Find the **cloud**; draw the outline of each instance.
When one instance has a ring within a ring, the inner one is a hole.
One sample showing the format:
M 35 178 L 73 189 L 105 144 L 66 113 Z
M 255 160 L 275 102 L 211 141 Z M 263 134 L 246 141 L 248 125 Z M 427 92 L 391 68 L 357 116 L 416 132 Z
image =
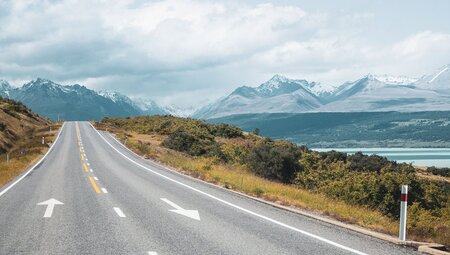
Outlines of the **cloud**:
M 373 24 L 382 24 L 382 20 L 370 9 L 364 11 L 349 8 L 336 11 L 327 10 L 319 5 L 315 8 L 304 8 L 294 1 L 266 3 L 234 1 L 182 0 L 148 1 L 123 0 L 119 1 L 85 0 L 3 0 L 0 4 L 0 77 L 17 82 L 42 76 L 64 83 L 82 83 L 96 89 L 116 90 L 134 96 L 139 95 L 156 99 L 162 103 L 183 105 L 200 104 L 229 92 L 239 85 L 257 85 L 275 73 L 329 83 L 335 83 L 358 78 L 368 72 L 402 74 L 416 74 L 422 70 L 449 62 L 449 33 L 427 30 L 404 34 L 391 39 L 382 31 L 366 31 Z

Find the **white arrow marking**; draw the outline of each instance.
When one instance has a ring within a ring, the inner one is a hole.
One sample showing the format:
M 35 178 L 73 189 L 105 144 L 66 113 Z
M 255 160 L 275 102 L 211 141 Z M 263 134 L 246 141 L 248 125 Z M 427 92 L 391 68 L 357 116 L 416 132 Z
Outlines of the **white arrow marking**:
M 116 212 L 118 216 L 123 218 L 127 217 L 125 215 L 119 207 L 113 207 L 114 211 Z
M 177 209 L 168 210 L 170 211 L 187 217 L 200 221 L 200 217 L 198 211 L 196 210 L 186 210 L 169 200 L 165 198 L 161 198 L 161 200 L 165 202 L 175 208 Z
M 37 205 L 47 205 L 47 207 L 43 217 L 46 218 L 50 218 L 52 216 L 53 210 L 55 205 L 61 205 L 65 204 L 53 198 L 49 199 L 49 200 L 38 203 Z

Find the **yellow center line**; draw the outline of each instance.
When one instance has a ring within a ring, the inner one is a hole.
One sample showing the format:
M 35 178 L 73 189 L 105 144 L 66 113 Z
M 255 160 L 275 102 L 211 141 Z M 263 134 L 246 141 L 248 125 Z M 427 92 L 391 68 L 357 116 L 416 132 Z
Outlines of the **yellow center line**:
M 100 193 L 100 190 L 95 181 L 93 178 L 94 177 L 89 176 L 89 179 L 96 193 Z
M 84 161 L 84 157 L 81 153 L 80 156 L 81 154 L 81 160 Z
M 86 173 L 87 172 L 89 171 L 87 166 L 84 162 L 83 164 L 83 167 Z

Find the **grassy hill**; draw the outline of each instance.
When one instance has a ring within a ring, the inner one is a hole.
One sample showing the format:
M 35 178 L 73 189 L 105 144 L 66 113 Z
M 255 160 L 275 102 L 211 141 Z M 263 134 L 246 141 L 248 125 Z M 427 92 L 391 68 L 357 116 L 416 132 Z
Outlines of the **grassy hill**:
M 287 141 L 280 140 L 276 141 L 251 133 L 243 132 L 240 128 L 224 124 L 210 124 L 196 119 L 180 118 L 169 116 L 153 116 L 149 117 L 117 118 L 106 118 L 96 127 L 114 132 L 125 143 L 136 152 L 175 168 L 198 178 L 278 203 L 309 209 L 335 218 L 394 235 L 398 234 L 399 200 L 401 184 L 410 184 L 408 231 L 409 238 L 439 242 L 450 245 L 450 184 L 447 176 L 449 169 L 421 171 L 408 164 L 400 164 L 375 155 L 370 156 L 359 153 L 352 155 L 333 151 L 320 153 Z M 433 175 L 438 172 L 441 176 Z
M 51 142 L 55 133 L 60 125 L 51 123 L 50 121 L 34 113 L 22 104 L 12 100 L 0 98 L 0 187 L 11 180 L 23 171 L 41 155 L 47 150 L 48 144 L 42 144 L 42 137 L 45 137 L 45 142 Z M 7 162 L 7 154 L 9 157 L 9 162 Z M 50 127 L 54 129 L 50 133 Z

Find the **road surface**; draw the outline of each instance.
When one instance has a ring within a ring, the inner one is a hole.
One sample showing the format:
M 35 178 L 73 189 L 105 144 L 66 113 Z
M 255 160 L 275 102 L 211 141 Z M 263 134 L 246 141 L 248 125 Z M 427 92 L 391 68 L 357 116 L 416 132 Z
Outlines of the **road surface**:
M 273 207 L 173 172 L 135 155 L 122 146 L 107 133 L 97 131 L 87 122 L 66 122 L 51 150 L 37 167 L 4 187 L 0 191 L 0 254 L 173 254 L 417 254 L 413 249 L 399 246 Z

